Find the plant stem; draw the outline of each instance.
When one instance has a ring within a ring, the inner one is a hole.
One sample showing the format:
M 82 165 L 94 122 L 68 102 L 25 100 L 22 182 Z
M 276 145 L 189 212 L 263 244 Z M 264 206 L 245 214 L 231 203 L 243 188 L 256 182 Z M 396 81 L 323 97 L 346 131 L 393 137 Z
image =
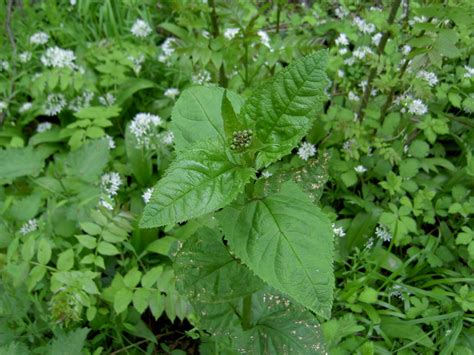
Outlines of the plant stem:
M 217 14 L 216 10 L 215 1 L 213 0 L 209 0 L 208 3 L 211 13 L 212 32 L 213 38 L 217 38 L 219 35 L 218 17 Z M 222 63 L 219 69 L 219 85 L 222 87 L 226 88 L 228 84 L 228 80 L 226 76 L 225 71 L 224 64 Z
M 370 72 L 358 112 L 358 118 L 361 122 L 363 119 L 365 114 L 365 110 L 368 104 L 370 94 L 372 90 L 372 83 L 376 76 L 377 72 L 377 66 L 374 66 Z M 394 0 L 387 22 L 389 26 L 393 24 L 399 7 L 400 8 L 401 0 Z M 377 48 L 378 59 L 380 62 L 380 58 L 384 51 L 389 35 L 389 31 L 385 31 L 383 35 Z
M 244 330 L 247 330 L 251 328 L 252 307 L 252 294 L 244 297 L 243 302 L 242 326 Z

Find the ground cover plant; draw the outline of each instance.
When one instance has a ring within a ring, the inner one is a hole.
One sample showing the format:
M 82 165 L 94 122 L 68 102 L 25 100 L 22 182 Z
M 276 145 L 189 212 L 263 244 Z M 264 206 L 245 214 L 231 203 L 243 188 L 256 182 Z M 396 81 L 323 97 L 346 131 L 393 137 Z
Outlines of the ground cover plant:
M 0 7 L 2 30 L 0 40 L 0 353 L 10 354 L 236 354 L 473 354 L 474 345 L 474 196 L 474 120 L 473 4 L 469 1 L 265 1 L 175 0 L 171 1 L 5 0 Z

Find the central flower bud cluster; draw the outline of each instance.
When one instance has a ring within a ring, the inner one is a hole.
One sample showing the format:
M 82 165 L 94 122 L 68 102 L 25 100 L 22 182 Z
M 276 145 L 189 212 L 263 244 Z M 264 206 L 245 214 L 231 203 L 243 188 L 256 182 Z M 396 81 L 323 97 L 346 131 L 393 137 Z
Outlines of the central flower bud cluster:
M 249 147 L 253 136 L 253 134 L 252 130 L 244 130 L 240 131 L 235 131 L 233 132 L 233 136 L 232 143 L 230 147 L 234 150 L 237 150 Z

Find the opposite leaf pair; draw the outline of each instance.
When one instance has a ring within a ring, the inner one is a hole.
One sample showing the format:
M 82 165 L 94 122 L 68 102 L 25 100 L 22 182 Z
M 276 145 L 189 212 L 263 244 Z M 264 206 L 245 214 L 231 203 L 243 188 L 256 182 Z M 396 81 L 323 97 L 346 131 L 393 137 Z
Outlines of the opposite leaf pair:
M 304 58 L 279 73 L 268 83 L 260 87 L 246 103 L 236 94 L 217 87 L 196 87 L 185 91 L 176 103 L 172 116 L 172 126 L 176 141 L 177 158 L 154 188 L 154 193 L 143 214 L 140 227 L 149 228 L 181 222 L 224 208 L 217 216 L 232 251 L 258 276 L 274 288 L 288 295 L 309 309 L 326 318 L 330 316 L 334 278 L 332 270 L 333 234 L 330 222 L 321 210 L 315 206 L 302 189 L 293 182 L 284 183 L 278 188 L 259 195 L 259 189 L 254 189 L 258 181 L 246 189 L 247 195 L 239 198 L 239 202 L 228 207 L 244 189 L 251 179 L 255 179 L 256 169 L 261 169 L 289 154 L 305 135 L 311 126 L 317 111 L 321 109 L 328 81 L 324 70 L 327 60 L 327 51 L 321 51 Z

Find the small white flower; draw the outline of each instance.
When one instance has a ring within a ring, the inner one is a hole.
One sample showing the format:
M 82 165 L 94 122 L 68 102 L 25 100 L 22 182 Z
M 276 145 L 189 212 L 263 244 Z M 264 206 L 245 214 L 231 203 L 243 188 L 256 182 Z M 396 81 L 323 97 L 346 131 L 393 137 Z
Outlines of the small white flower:
M 19 60 L 21 63 L 25 63 L 31 60 L 32 56 L 32 54 L 33 53 L 26 51 L 19 54 Z
M 158 58 L 159 61 L 164 63 L 168 61 L 168 60 L 175 51 L 174 45 L 176 41 L 176 39 L 172 37 L 168 37 L 160 46 L 162 53 Z
M 343 238 L 346 234 L 342 226 L 338 227 L 333 223 L 332 226 L 335 236 Z
M 428 111 L 428 109 L 426 105 L 419 99 L 415 99 L 410 102 L 408 106 L 408 110 L 411 114 L 418 115 L 423 115 L 427 113 Z
M 367 171 L 367 168 L 366 167 L 362 165 L 359 165 L 354 168 L 354 169 L 357 173 L 362 174 Z
M 174 100 L 180 93 L 179 89 L 175 88 L 169 88 L 164 92 L 164 96 L 165 96 Z
M 114 208 L 112 204 L 104 199 L 101 198 L 99 201 L 99 205 L 107 209 L 108 210 L 113 210 Z
M 3 112 L 3 110 L 7 109 L 8 106 L 6 102 L 2 101 L 0 101 L 0 112 Z
M 357 48 L 353 51 L 353 56 L 358 59 L 362 60 L 363 59 L 368 55 L 371 55 L 375 53 L 368 47 L 366 46 L 362 46 Z
M 0 61 L 0 71 L 8 71 L 10 67 L 9 63 L 7 62 L 9 61 Z
M 474 68 L 467 65 L 464 66 L 464 67 L 466 71 L 465 75 L 464 73 L 464 78 L 470 78 L 474 77 Z
M 349 41 L 345 33 L 340 33 L 338 37 L 336 38 L 335 43 L 338 46 L 347 46 L 349 43 Z
M 149 188 L 143 193 L 142 197 L 145 204 L 148 204 L 152 196 L 152 194 L 154 190 L 153 188 Z
M 351 101 L 352 101 L 356 102 L 360 100 L 359 96 L 354 93 L 353 91 L 349 91 L 348 95 L 348 99 Z
M 20 233 L 23 235 L 25 235 L 35 231 L 38 229 L 38 221 L 35 219 L 31 219 L 24 224 L 22 226 L 20 229 Z
M 36 131 L 36 132 L 40 133 L 45 132 L 51 129 L 52 127 L 52 123 L 48 122 L 43 122 L 39 124 L 38 125 Z
M 101 188 L 104 193 L 110 198 L 111 198 L 116 195 L 117 195 L 119 189 L 122 184 L 122 182 L 120 176 L 117 172 L 112 172 L 110 173 L 106 173 L 102 175 L 101 180 Z
M 408 45 L 404 45 L 402 48 L 402 54 L 406 56 L 410 53 L 412 48 L 410 48 L 412 47 Z
M 438 79 L 435 73 L 426 71 L 424 70 L 420 70 L 415 77 L 420 78 L 427 82 L 430 87 L 432 87 L 434 86 L 438 83 Z
M 341 19 L 349 15 L 349 11 L 344 8 L 340 7 L 337 7 L 335 10 L 335 15 L 339 18 Z
M 138 113 L 134 118 L 130 126 L 130 131 L 135 137 L 137 141 L 138 146 L 148 148 L 152 142 L 157 136 L 158 126 L 162 125 L 161 124 L 161 119 L 159 116 L 148 113 Z
M 308 160 L 308 159 L 316 154 L 316 146 L 308 142 L 303 142 L 300 146 L 297 153 L 300 158 L 304 160 Z
M 203 37 L 208 38 L 206 39 L 210 38 L 210 33 L 208 31 L 204 30 L 201 32 Z
M 409 146 L 408 145 L 404 145 L 403 148 L 404 153 L 407 154 L 409 151 Z
M 44 32 L 37 32 L 31 36 L 29 40 L 31 44 L 40 45 L 47 43 L 49 39 L 49 35 Z
M 152 33 L 152 29 L 149 25 L 148 23 L 141 19 L 137 19 L 133 25 L 131 29 L 131 33 L 136 37 L 140 38 L 144 38 L 148 36 Z
M 108 148 L 111 150 L 115 148 L 116 147 L 114 139 L 110 135 L 106 134 L 105 137 L 107 141 L 108 145 Z
M 351 151 L 354 144 L 355 144 L 355 140 L 354 139 L 350 139 L 350 140 L 345 141 L 343 145 L 343 149 L 348 152 L 350 152 Z
M 224 31 L 224 37 L 229 40 L 230 40 L 234 39 L 239 32 L 241 30 L 238 28 L 229 28 Z
M 391 297 L 395 297 L 399 298 L 403 300 L 404 298 L 402 293 L 403 289 L 402 286 L 398 285 L 394 285 L 390 290 L 389 296 Z
M 353 21 L 353 23 L 359 30 L 361 32 L 365 34 L 370 34 L 376 31 L 375 25 L 366 22 L 366 21 L 359 17 L 355 17 Z
M 429 19 L 425 16 L 415 16 L 413 19 L 408 21 L 411 26 L 412 26 L 417 23 L 426 23 L 428 20 Z
M 355 63 L 355 59 L 357 59 L 353 56 L 351 56 L 351 57 L 344 60 L 344 64 L 350 66 L 351 66 Z
M 105 95 L 99 97 L 98 99 L 100 104 L 104 106 L 111 106 L 115 104 L 116 99 L 114 95 L 110 93 L 106 93 Z
M 339 78 L 343 78 L 345 76 L 345 72 L 343 70 L 339 70 L 338 69 L 337 74 Z
M 47 67 L 63 68 L 67 67 L 73 69 L 77 67 L 74 62 L 76 58 L 74 52 L 70 50 L 66 50 L 56 46 L 47 49 L 45 53 L 41 57 L 41 62 Z
M 344 47 L 343 47 L 338 50 L 338 54 L 342 56 L 348 53 L 348 48 Z
M 19 113 L 24 113 L 30 110 L 32 107 L 33 106 L 31 102 L 26 102 L 22 104 L 19 109 Z
M 201 85 L 210 82 L 211 78 L 211 74 L 208 71 L 204 70 L 192 76 L 191 80 L 194 84 Z
M 266 32 L 262 30 L 261 30 L 257 32 L 257 34 L 260 38 L 261 43 L 265 46 L 271 50 L 272 50 L 272 48 L 270 42 L 270 38 Z
M 128 56 L 128 59 L 132 62 L 133 66 L 133 70 L 137 76 L 140 72 L 142 67 L 142 65 L 145 60 L 145 56 L 142 54 L 137 55 L 139 56 Z
M 87 90 L 82 93 L 82 95 L 78 96 L 71 101 L 68 106 L 72 111 L 77 112 L 84 108 L 89 107 L 91 102 L 94 97 L 94 93 L 90 91 Z
M 173 132 L 169 131 L 163 135 L 162 142 L 167 145 L 169 145 L 173 144 L 174 139 L 174 135 Z
M 385 242 L 387 242 L 391 241 L 392 237 L 391 233 L 389 232 L 385 226 L 381 225 L 380 224 L 377 228 L 376 226 L 375 234 L 378 238 Z
M 373 247 L 374 243 L 374 241 L 375 241 L 373 237 L 372 237 L 368 239 L 366 243 L 365 248 L 370 249 Z
M 61 94 L 50 94 L 47 98 L 46 102 L 44 106 L 44 113 L 48 116 L 54 116 L 58 114 L 63 110 L 66 105 L 66 101 L 63 95 Z
M 372 43 L 376 46 L 378 46 L 382 37 L 382 33 L 378 33 L 374 35 L 373 35 L 371 39 Z
M 266 170 L 262 172 L 261 176 L 266 179 L 267 179 L 273 175 L 272 173 L 267 170 Z

